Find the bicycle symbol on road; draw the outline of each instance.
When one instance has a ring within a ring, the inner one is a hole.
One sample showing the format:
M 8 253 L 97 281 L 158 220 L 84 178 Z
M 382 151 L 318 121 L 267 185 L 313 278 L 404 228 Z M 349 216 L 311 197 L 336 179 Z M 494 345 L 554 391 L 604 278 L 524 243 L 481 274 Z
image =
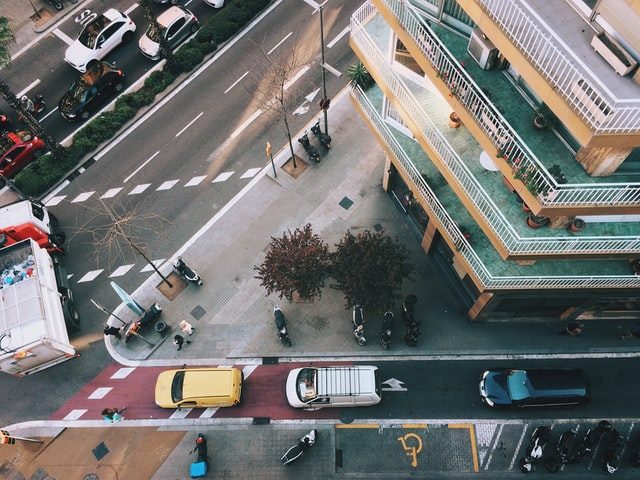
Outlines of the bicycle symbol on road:
M 417 461 L 417 454 L 421 452 L 422 448 L 422 440 L 417 434 L 413 433 L 409 433 L 401 437 L 396 438 L 402 445 L 403 450 L 406 452 L 406 455 L 412 457 L 411 467 L 416 468 L 418 464 Z M 407 444 L 409 439 L 415 440 L 416 445 L 412 446 Z

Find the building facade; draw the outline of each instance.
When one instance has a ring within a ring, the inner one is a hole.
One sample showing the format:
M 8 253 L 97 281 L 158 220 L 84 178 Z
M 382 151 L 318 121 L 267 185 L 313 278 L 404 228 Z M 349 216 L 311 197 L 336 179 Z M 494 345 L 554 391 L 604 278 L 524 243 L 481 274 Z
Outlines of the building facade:
M 422 238 L 423 247 L 472 319 L 640 319 L 640 69 L 640 30 L 640 5 L 631 0 L 370 0 L 352 15 L 350 44 L 376 83 L 372 88 L 351 90 L 353 103 L 388 157 L 382 184 L 407 215 Z

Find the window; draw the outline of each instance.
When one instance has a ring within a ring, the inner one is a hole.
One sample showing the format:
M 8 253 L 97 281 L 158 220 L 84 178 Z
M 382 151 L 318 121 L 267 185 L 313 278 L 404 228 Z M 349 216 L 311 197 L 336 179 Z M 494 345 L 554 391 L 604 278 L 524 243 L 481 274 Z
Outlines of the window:
M 523 370 L 510 370 L 507 375 L 507 387 L 510 398 L 514 401 L 518 401 L 523 400 L 529 397 L 529 391 L 527 387 L 528 380 L 526 372 Z
M 116 22 L 108 27 L 103 33 L 100 37 L 104 37 L 103 41 L 108 39 L 114 35 L 124 24 L 123 22 Z
M 183 397 L 183 385 L 185 373 L 184 371 L 178 371 L 175 375 L 172 382 L 171 393 L 173 403 L 177 403 L 181 401 Z
M 187 19 L 183 18 L 179 18 L 174 24 L 169 27 L 167 34 L 167 38 L 170 38 L 174 36 L 184 25 Z
M 297 386 L 297 395 L 302 402 L 308 402 L 317 398 L 316 387 L 316 369 L 306 368 L 300 371 L 296 380 Z
M 97 38 L 100 33 L 104 28 L 105 26 L 109 24 L 109 20 L 103 15 L 101 15 L 91 22 L 86 27 L 81 33 L 78 39 L 80 43 L 89 48 L 94 49 L 96 45 Z

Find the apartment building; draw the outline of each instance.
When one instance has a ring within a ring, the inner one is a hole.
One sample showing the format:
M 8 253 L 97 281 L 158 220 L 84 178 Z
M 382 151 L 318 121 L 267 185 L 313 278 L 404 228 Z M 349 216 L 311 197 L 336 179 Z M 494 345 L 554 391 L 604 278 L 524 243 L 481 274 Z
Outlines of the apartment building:
M 421 236 L 423 247 L 472 319 L 640 319 L 640 69 L 640 1 L 626 0 L 370 0 L 352 15 L 350 44 L 375 81 L 373 88 L 352 90 L 352 102 L 386 154 L 383 184 Z

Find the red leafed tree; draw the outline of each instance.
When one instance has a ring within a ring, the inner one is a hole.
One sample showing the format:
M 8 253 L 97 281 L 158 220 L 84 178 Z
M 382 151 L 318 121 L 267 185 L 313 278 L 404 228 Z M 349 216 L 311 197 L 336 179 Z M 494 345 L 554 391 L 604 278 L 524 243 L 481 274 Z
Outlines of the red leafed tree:
M 336 246 L 336 250 L 331 256 L 331 275 L 336 282 L 332 287 L 344 293 L 348 309 L 357 303 L 368 309 L 384 312 L 391 308 L 396 300 L 400 298 L 400 291 L 404 279 L 412 276 L 413 267 L 407 263 L 408 252 L 398 240 L 385 235 L 381 232 L 373 232 L 366 230 L 355 236 L 348 231 Z
M 302 300 L 310 300 L 316 296 L 321 297 L 321 289 L 328 274 L 329 256 L 328 247 L 317 234 L 313 233 L 311 225 L 307 224 L 302 228 L 298 228 L 293 232 L 289 231 L 280 238 L 272 237 L 265 259 L 261 265 L 253 268 L 258 272 L 255 278 L 261 279 L 261 285 L 265 287 L 269 296 L 273 292 L 277 292 L 281 298 L 286 298 L 291 302 L 295 291 Z

